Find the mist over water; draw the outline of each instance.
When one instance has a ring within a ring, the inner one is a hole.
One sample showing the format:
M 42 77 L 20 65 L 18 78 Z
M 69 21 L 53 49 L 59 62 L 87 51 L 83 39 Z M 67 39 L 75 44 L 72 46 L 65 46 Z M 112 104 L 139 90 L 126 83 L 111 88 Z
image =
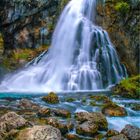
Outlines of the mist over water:
M 110 86 L 117 83 L 126 76 L 125 67 L 119 62 L 118 56 L 114 47 L 109 38 L 108 33 L 99 26 L 95 25 L 96 9 L 96 0 L 71 0 L 65 8 L 59 20 L 53 35 L 52 39 L 52 43 L 49 51 L 36 59 L 33 64 L 22 70 L 12 75 L 6 77 L 2 82 L 0 86 L 0 90 L 15 91 L 49 91 L 80 90 L 98 90 L 105 89 Z M 39 62 L 36 60 L 40 60 Z

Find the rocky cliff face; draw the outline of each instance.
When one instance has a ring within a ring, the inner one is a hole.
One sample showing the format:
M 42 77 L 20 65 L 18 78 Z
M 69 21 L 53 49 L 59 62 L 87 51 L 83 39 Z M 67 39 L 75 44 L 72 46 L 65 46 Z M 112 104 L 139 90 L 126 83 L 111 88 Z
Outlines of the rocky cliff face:
M 57 0 L 51 0 L 53 1 L 47 0 L 40 1 L 36 0 L 34 1 L 28 0 L 24 0 L 20 1 L 18 0 L 4 1 L 2 0 L 2 4 L 0 7 L 0 14 L 1 18 L 0 23 L 0 31 L 2 34 L 4 42 L 5 47 L 8 51 L 10 48 L 14 49 L 19 47 L 20 48 L 36 48 L 43 44 L 49 44 L 54 24 L 56 23 L 57 10 L 59 5 L 59 1 Z
M 0 44 L 0 64 L 4 63 L 6 67 L 10 65 L 15 68 L 18 63 L 28 61 L 47 48 L 43 46 L 49 46 L 51 41 L 51 36 L 59 16 L 64 7 L 68 2 L 70 0 L 50 0 L 49 7 L 43 8 L 44 4 L 41 3 L 48 0 L 41 1 L 35 0 L 36 1 L 24 0 L 21 1 L 17 0 L 6 1 L 2 0 L 3 2 L 0 7 L 0 14 L 3 20 L 0 20 L 0 32 L 3 34 L 0 37 L 0 41 L 2 36 L 4 40 L 4 47 Z M 139 69 L 139 57 L 140 45 L 139 40 L 140 34 L 139 36 L 140 24 L 140 16 L 139 12 L 140 8 L 140 2 L 133 4 L 129 2 L 132 0 L 106 0 L 104 4 L 102 3 L 98 3 L 97 12 L 97 24 L 101 26 L 106 30 L 107 30 L 109 34 L 111 39 L 117 50 L 120 57 L 122 63 L 124 63 L 127 68 L 129 74 L 133 75 L 138 73 Z M 24 18 L 13 24 L 7 27 L 1 28 L 2 23 L 12 22 L 19 17 L 24 17 L 26 14 L 27 18 Z M 7 56 L 2 56 L 3 51 L 4 53 L 5 48 L 9 50 L 10 48 L 10 55 L 13 48 L 15 54 L 13 60 L 13 56 L 9 56 L 9 51 L 5 51 Z M 11 35 L 10 36 L 11 31 L 16 31 Z M 24 51 L 25 47 L 29 50 Z M 35 12 L 38 10 L 40 12 Z M 103 0 L 99 0 L 100 2 Z M 32 52 L 29 51 L 32 50 Z M 13 63 L 14 60 L 14 65 Z M 41 51 L 40 50 L 41 47 Z
M 127 0 L 124 2 L 123 0 L 117 1 L 119 0 L 105 0 L 107 1 L 103 4 L 99 3 L 97 9 L 97 24 L 101 26 L 106 30 L 107 30 L 109 34 L 111 39 L 117 50 L 120 57 L 122 63 L 125 64 L 126 67 L 128 71 L 128 74 L 133 75 L 137 74 L 139 71 L 140 64 L 139 63 L 140 42 L 140 13 L 139 15 L 140 7 L 140 3 L 139 1 L 135 1 L 135 3 L 133 3 Z
M 0 10 L 0 61 L 0 67 L 5 67 L 9 69 L 15 69 L 28 61 L 29 61 L 35 57 L 44 50 L 48 49 L 47 48 L 50 44 L 52 35 L 56 22 L 57 22 L 60 10 L 63 5 L 61 4 L 59 0 L 45 0 L 41 1 L 35 0 L 34 1 L 28 0 L 21 0 L 23 1 L 15 0 L 10 0 L 12 1 L 7 0 L 3 0 L 1 1 Z

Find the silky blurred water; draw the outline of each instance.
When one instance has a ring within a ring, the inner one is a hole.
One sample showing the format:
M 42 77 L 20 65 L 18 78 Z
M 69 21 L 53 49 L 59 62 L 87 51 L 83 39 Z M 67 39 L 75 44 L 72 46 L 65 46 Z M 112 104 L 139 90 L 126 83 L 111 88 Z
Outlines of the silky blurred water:
M 49 51 L 42 54 L 37 58 L 32 61 L 31 65 L 26 66 L 25 68 L 20 71 L 16 72 L 5 77 L 0 86 L 0 91 L 15 91 L 19 92 L 28 91 L 32 92 L 61 91 L 70 91 L 74 90 L 78 91 L 91 90 L 91 91 L 105 89 L 117 83 L 128 75 L 124 67 L 120 62 L 115 48 L 111 42 L 107 32 L 97 25 L 95 24 L 96 18 L 96 0 L 71 0 L 64 9 L 62 13 L 58 22 L 52 38 L 52 43 Z

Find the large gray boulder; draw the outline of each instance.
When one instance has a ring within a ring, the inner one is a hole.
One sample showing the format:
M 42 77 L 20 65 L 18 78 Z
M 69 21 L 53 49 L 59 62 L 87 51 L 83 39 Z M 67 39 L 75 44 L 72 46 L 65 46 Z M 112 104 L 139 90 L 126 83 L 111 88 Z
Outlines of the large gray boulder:
M 98 130 L 98 126 L 92 122 L 88 121 L 85 122 L 81 124 L 77 125 L 76 130 L 77 134 L 81 135 L 90 136 L 94 136 L 94 134 L 96 134 Z
M 3 130 L 8 132 L 9 131 L 13 129 L 16 129 L 27 126 L 27 121 L 25 119 L 14 112 L 10 112 L 8 113 L 7 113 L 0 118 L 0 130 Z
M 139 128 L 135 126 L 130 125 L 126 125 L 125 128 L 120 132 L 127 136 L 127 138 L 129 138 L 131 140 L 140 140 L 140 128 Z
M 82 123 L 86 121 L 89 121 L 97 125 L 100 131 L 101 130 L 107 130 L 108 129 L 108 125 L 106 117 L 101 113 L 95 112 L 90 113 L 88 112 L 79 112 L 75 114 L 76 120 L 80 123 Z
M 42 126 L 34 126 L 31 128 L 27 128 L 21 131 L 20 132 L 17 138 L 15 139 L 18 140 L 61 140 L 61 135 L 60 130 L 56 128 L 49 125 L 46 125 Z
M 21 128 L 29 125 L 29 123 L 21 116 L 20 116 L 14 112 L 9 112 L 7 113 L 1 117 L 0 118 L 0 138 L 1 140 L 4 139 L 5 135 L 6 137 L 8 133 L 12 130 Z
M 108 140 L 128 140 L 128 139 L 125 135 L 121 134 L 115 136 L 113 136 L 107 139 Z

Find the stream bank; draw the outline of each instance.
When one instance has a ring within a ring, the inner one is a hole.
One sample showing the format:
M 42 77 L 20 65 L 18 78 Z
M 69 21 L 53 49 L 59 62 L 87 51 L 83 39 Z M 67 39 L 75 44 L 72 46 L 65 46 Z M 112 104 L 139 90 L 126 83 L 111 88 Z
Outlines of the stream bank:
M 22 140 L 21 135 L 29 136 L 27 132 L 29 131 L 34 132 L 38 126 L 42 131 L 40 133 L 44 139 L 34 139 L 37 140 L 46 140 L 44 133 L 42 132 L 43 126 L 48 128 L 52 130 L 56 128 L 58 130 L 54 130 L 59 136 L 57 139 L 59 140 L 61 133 L 62 139 L 69 140 L 88 140 L 92 139 L 97 140 L 112 140 L 116 139 L 118 140 L 122 139 L 129 140 L 134 139 L 138 140 L 140 138 L 139 134 L 140 130 L 139 125 L 140 127 L 140 100 L 136 99 L 128 99 L 120 97 L 120 96 L 104 94 L 99 92 L 97 95 L 97 93 L 81 94 L 81 96 L 74 94 L 68 96 L 61 94 L 57 95 L 53 92 L 45 96 L 41 96 L 37 95 L 33 97 L 34 96 L 17 96 L 12 98 L 11 93 L 9 98 L 1 95 L 0 104 L 0 127 L 1 125 L 3 116 L 6 116 L 12 113 L 13 118 L 11 118 L 10 124 L 6 124 L 10 118 L 4 122 L 9 129 L 10 126 L 10 131 L 6 131 L 3 135 L 4 127 L 0 132 L 0 136 L 4 136 L 3 139 L 6 140 L 13 140 L 15 139 Z M 17 125 L 15 118 L 21 118 Z M 36 136 L 33 132 L 33 137 L 37 138 Z M 50 128 L 51 125 L 54 128 Z M 26 136 L 26 140 L 29 140 Z M 21 127 L 17 126 L 21 125 Z

